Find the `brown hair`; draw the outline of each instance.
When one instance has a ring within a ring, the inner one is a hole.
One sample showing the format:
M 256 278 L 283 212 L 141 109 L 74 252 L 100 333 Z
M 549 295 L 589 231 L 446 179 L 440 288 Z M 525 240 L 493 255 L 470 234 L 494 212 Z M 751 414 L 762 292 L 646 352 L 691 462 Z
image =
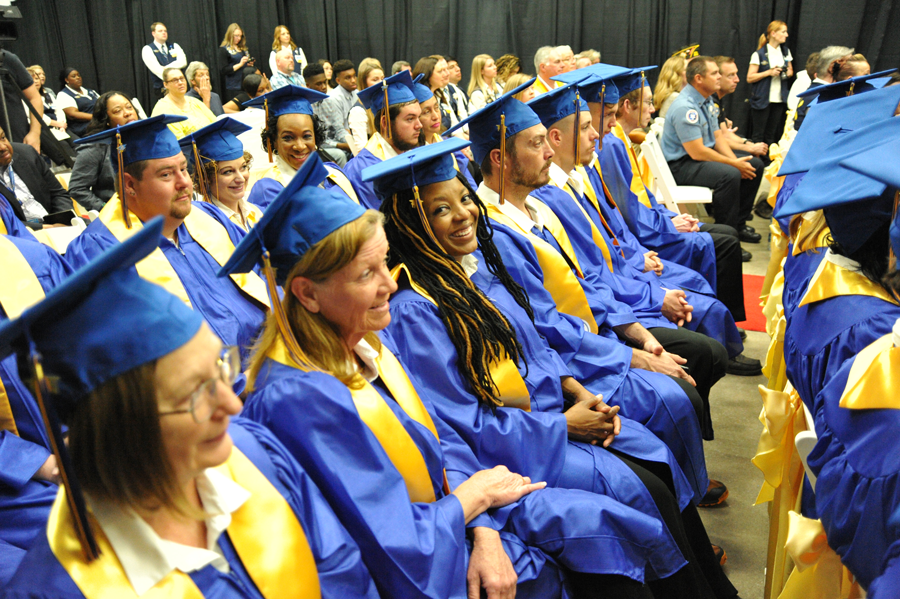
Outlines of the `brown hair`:
M 705 76 L 708 70 L 708 63 L 715 63 L 714 58 L 707 56 L 698 56 L 688 61 L 686 72 L 687 83 L 693 86 L 694 78 L 698 75 Z
M 280 51 L 282 48 L 280 37 L 283 30 L 289 31 L 285 25 L 279 25 L 275 27 L 273 39 L 272 50 L 276 52 Z M 292 51 L 296 50 L 297 46 L 296 45 L 291 37 L 289 44 Z
M 362 91 L 367 88 L 366 80 L 373 70 L 381 70 L 384 77 L 385 73 L 384 70 L 379 60 L 375 58 L 366 58 L 361 61 L 357 70 L 357 82 L 358 90 Z
M 777 31 L 783 27 L 786 28 L 787 26 L 785 22 L 778 20 L 773 20 L 768 26 L 765 34 L 762 34 L 759 39 L 758 46 L 757 50 L 761 49 L 768 43 L 768 39 L 771 34 Z
M 496 79 L 502 82 L 506 82 L 508 78 L 512 75 L 514 70 L 520 69 L 520 61 L 517 56 L 510 54 L 505 54 L 495 60 L 495 64 L 497 67 L 497 74 Z
M 198 169 L 194 168 L 191 177 L 195 189 L 205 200 L 207 196 L 215 197 L 219 199 L 216 193 L 216 185 L 214 181 L 217 176 L 220 163 L 214 160 L 211 160 L 203 164 L 203 174 L 207 183 L 206 195 L 204 195 L 200 183 L 198 173 Z M 245 150 L 242 157 L 244 161 L 241 166 L 252 163 L 252 155 Z M 191 152 L 194 150 L 185 150 Z
M 135 368 L 107 381 L 91 392 L 72 415 L 69 431 L 69 447 L 76 476 L 85 492 L 94 498 L 111 502 L 119 506 L 151 510 L 166 508 L 189 517 L 203 519 L 206 515 L 189 503 L 178 483 L 171 463 L 166 454 L 160 422 L 155 378 L 156 360 Z
M 289 289 L 295 277 L 304 277 L 317 282 L 323 281 L 352 262 L 364 244 L 372 238 L 379 227 L 383 226 L 384 216 L 380 212 L 370 209 L 357 219 L 340 227 L 308 249 L 289 272 L 284 287 L 285 292 L 282 304 L 293 334 L 309 362 L 316 367 L 332 375 L 346 385 L 351 386 L 357 373 L 354 361 L 348 360 L 347 351 L 336 328 L 319 313 L 309 312 Z M 252 392 L 268 352 L 280 335 L 274 311 L 269 311 L 263 331 L 255 345 L 247 367 L 248 392 Z M 376 334 L 368 333 L 364 338 L 373 348 L 380 350 L 381 344 Z
M 242 28 L 236 23 L 231 23 L 228 27 L 220 45 L 222 47 L 232 47 L 233 34 L 236 29 L 240 29 L 242 33 L 241 40 L 236 48 L 238 51 L 247 51 L 246 36 Z

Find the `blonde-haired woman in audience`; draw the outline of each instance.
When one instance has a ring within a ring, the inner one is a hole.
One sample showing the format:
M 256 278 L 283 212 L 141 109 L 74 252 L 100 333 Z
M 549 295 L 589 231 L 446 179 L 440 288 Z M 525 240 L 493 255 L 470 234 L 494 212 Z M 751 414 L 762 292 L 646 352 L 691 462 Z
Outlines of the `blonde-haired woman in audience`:
M 241 92 L 241 84 L 243 80 L 243 70 L 245 66 L 253 66 L 255 61 L 251 58 L 242 28 L 236 23 L 231 23 L 228 27 L 218 50 L 217 55 L 218 66 L 222 80 L 225 102 L 232 100 L 235 96 Z
M 684 57 L 677 55 L 669 58 L 663 65 L 653 95 L 653 103 L 659 117 L 664 118 L 669 108 L 686 84 L 686 61 Z
M 277 25 L 274 31 L 272 47 L 269 58 L 270 71 L 273 75 L 278 71 L 275 59 L 275 55 L 282 50 L 290 50 L 294 59 L 294 72 L 301 74 L 303 69 L 307 66 L 308 62 L 304 52 L 293 40 L 287 27 L 283 25 Z
M 497 73 L 496 80 L 502 85 L 504 85 L 509 77 L 520 72 L 520 62 L 517 56 L 510 54 L 505 54 L 498 58 L 495 63 L 497 67 Z
M 179 139 L 215 121 L 216 117 L 202 101 L 186 96 L 188 86 L 186 78 L 180 69 L 174 68 L 166 68 L 163 72 L 163 82 L 166 92 L 165 96 L 158 101 L 154 107 L 151 116 L 155 117 L 162 114 L 186 116 L 188 120 L 169 124 L 170 129 Z
M 369 138 L 375 130 L 373 117 L 358 100 L 349 111 L 348 121 L 352 138 L 351 149 L 354 156 L 365 146 Z M 381 81 L 385 78 L 384 70 L 379 60 L 374 58 L 365 58 L 359 65 L 357 72 L 357 90 L 363 90 Z
M 503 91 L 504 94 L 509 92 L 525 83 L 534 77 L 530 75 L 521 73 L 517 73 L 517 74 L 510 76 L 505 85 Z M 528 102 L 536 96 L 532 85 L 513 96 L 516 99 L 522 102 Z
M 486 54 L 479 54 L 473 59 L 470 82 L 468 88 L 470 111 L 473 112 L 492 102 L 503 93 L 503 87 L 497 80 L 497 67 L 492 57 Z

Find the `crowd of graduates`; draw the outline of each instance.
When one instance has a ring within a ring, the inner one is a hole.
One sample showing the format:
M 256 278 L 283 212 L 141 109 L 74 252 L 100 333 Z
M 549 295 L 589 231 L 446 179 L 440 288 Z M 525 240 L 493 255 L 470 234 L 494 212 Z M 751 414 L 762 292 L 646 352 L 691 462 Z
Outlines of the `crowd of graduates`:
M 729 598 L 739 595 L 724 571 L 725 549 L 711 543 L 697 509 L 726 509 L 727 485 L 708 477 L 704 444 L 714 439 L 715 410 L 709 391 L 727 374 L 756 374 L 760 365 L 743 355 L 738 231 L 706 225 L 657 203 L 630 132 L 649 125 L 649 69 L 611 65 L 549 47 L 539 50 L 534 67 L 566 60 L 579 67 L 496 85 L 498 65 L 483 54 L 477 84 L 481 107 L 444 122 L 447 59 L 435 56 L 370 83 L 353 96 L 369 123 L 366 141 L 340 166 L 326 149 L 320 106 L 336 96 L 289 82 L 240 103 L 264 116 L 258 128 L 227 116 L 187 131 L 181 114 L 106 121 L 78 144 L 101 144 L 115 191 L 61 254 L 36 238 L 4 195 L 0 200 L 0 254 L 7 281 L 0 291 L 0 464 L 0 597 L 513 597 Z M 783 139 L 771 146 L 772 260 L 764 298 L 772 342 L 765 364 L 764 429 L 756 462 L 766 476 L 760 500 L 772 500 L 767 596 L 806 597 L 816 587 L 838 596 L 893 596 L 900 587 L 900 524 L 894 452 L 900 278 L 893 253 L 900 250 L 897 210 L 900 87 L 881 73 L 809 89 L 803 126 L 795 131 L 791 112 Z M 810 454 L 794 437 L 807 423 L 816 443 Z M 830 548 L 795 540 L 821 531 Z M 272 47 L 278 68 L 291 57 Z M 166 67 L 161 84 L 181 73 Z

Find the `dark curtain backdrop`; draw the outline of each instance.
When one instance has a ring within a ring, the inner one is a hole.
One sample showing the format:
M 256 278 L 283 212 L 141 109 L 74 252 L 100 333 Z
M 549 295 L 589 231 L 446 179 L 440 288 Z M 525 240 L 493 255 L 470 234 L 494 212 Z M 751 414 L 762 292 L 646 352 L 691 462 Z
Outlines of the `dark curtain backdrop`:
M 496 57 L 509 52 L 520 57 L 525 72 L 534 73 L 532 58 L 539 45 L 570 44 L 576 53 L 589 47 L 601 51 L 604 62 L 633 66 L 659 64 L 680 47 L 697 42 L 703 54 L 735 56 L 743 82 L 725 104 L 736 123 L 744 123 L 748 90 L 743 80 L 758 38 L 772 19 L 787 21 L 795 70 L 802 69 L 808 54 L 829 44 L 847 45 L 866 55 L 875 70 L 900 65 L 900 36 L 886 34 L 900 31 L 900 0 L 530 0 L 526 2 L 510 0 L 252 0 L 16 0 L 24 18 L 18 22 L 20 38 L 5 45 L 26 63 L 43 65 L 53 89 L 60 89 L 56 74 L 66 65 L 80 70 L 85 86 L 101 92 L 116 89 L 138 97 L 150 113 L 150 77 L 140 58 L 142 47 L 150 41 L 149 24 L 160 20 L 167 25 L 170 40 L 180 44 L 190 60 L 201 60 L 216 71 L 216 50 L 230 22 L 240 23 L 257 64 L 267 70 L 275 25 L 286 24 L 310 61 L 322 58 L 359 61 L 368 56 L 379 58 L 387 70 L 394 61 L 404 59 L 413 64 L 422 56 L 436 53 L 457 56 L 463 69 L 463 85 L 467 84 L 472 57 L 483 52 Z

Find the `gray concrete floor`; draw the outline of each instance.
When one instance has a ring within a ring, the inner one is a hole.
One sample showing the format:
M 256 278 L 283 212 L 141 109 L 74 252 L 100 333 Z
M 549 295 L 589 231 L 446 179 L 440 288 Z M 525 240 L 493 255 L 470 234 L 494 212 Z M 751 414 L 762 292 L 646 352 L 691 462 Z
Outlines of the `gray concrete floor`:
M 758 418 L 761 402 L 757 386 L 766 382 L 763 376 L 745 377 L 727 375 L 712 390 L 710 399 L 716 439 L 704 445 L 710 477 L 725 482 L 729 489 L 729 498 L 722 506 L 699 510 L 712 542 L 725 548 L 728 556 L 725 571 L 744 599 L 762 599 L 764 590 L 768 521 L 767 504 L 753 506 L 762 482 L 762 474 L 750 461 L 755 454 L 760 433 L 762 428 Z M 754 255 L 752 261 L 743 265 L 743 274 L 765 275 L 769 260 L 768 223 L 754 215 L 754 221 L 750 223 L 763 237 L 760 244 L 741 244 Z M 744 353 L 748 357 L 764 360 L 769 343 L 767 333 L 749 331 Z M 764 180 L 760 193 L 767 193 L 768 186 Z

